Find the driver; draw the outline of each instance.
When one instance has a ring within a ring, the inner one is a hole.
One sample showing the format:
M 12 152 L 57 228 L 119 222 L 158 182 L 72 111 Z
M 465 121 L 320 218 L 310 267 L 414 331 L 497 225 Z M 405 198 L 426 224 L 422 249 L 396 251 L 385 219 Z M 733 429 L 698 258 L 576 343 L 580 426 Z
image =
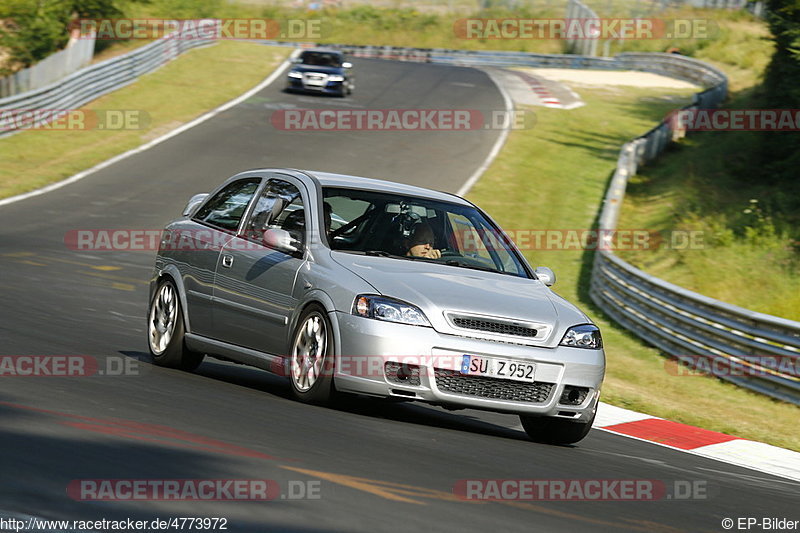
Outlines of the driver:
M 407 256 L 416 257 L 421 257 L 433 259 L 437 259 L 441 258 L 441 251 L 433 247 L 434 241 L 434 234 L 430 225 L 424 222 L 416 225 L 408 245 L 408 249 Z

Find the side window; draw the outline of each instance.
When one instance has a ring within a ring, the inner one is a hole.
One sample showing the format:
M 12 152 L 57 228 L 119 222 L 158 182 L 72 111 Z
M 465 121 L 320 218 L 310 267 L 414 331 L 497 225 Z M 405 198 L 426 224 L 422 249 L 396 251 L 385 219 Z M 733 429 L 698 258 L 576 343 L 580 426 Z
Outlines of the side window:
M 238 227 L 242 217 L 250 201 L 258 188 L 261 181 L 259 178 L 238 180 L 228 185 L 208 201 L 197 213 L 193 219 L 225 230 L 235 231 Z
M 258 199 L 245 233 L 250 238 L 260 241 L 264 232 L 269 229 L 283 229 L 289 232 L 293 238 L 303 244 L 305 240 L 305 212 L 303 200 L 299 189 L 294 185 L 286 181 L 278 179 L 271 179 Z
M 368 219 L 365 215 L 372 206 L 370 202 L 361 199 L 357 199 L 342 195 L 343 196 L 326 196 L 325 201 L 325 208 L 326 220 L 329 237 L 333 239 L 330 244 L 333 249 L 352 249 L 361 237 L 361 233 Z

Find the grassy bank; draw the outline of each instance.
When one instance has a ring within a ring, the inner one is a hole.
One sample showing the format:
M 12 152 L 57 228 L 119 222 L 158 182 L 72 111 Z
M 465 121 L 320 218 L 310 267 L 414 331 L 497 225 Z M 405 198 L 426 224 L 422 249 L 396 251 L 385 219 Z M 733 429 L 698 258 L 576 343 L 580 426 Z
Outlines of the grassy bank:
M 800 215 L 792 207 L 792 197 L 799 191 L 775 186 L 769 180 L 769 169 L 761 163 L 759 152 L 764 135 L 771 136 L 777 143 L 783 135 L 797 135 L 791 132 L 707 132 L 690 135 L 648 167 L 640 169 L 639 174 L 631 179 L 620 219 L 620 228 L 646 228 L 666 234 L 673 230 L 701 231 L 702 241 L 688 249 L 663 249 L 648 252 L 626 251 L 620 254 L 623 259 L 652 274 L 689 289 L 745 308 L 800 321 Z M 764 39 L 767 34 L 764 23 L 741 21 L 739 42 L 724 50 L 719 48 L 725 43 L 713 43 L 697 54 L 722 67 L 733 79 L 731 98 L 725 107 L 736 109 L 761 109 L 775 107 L 763 99 L 759 86 L 773 49 L 771 42 Z M 737 66 L 733 67 L 726 61 L 734 61 Z
M 143 112 L 143 122 L 149 122 L 148 128 L 113 131 L 96 129 L 68 131 L 38 130 L 25 131 L 1 140 L 2 162 L 0 169 L 0 198 L 28 191 L 63 179 L 151 140 L 242 94 L 270 74 L 290 51 L 284 48 L 274 48 L 239 42 L 222 42 L 215 46 L 191 50 L 153 73 L 144 76 L 136 83 L 95 100 L 82 109 L 89 110 L 134 110 Z
M 755 134 L 728 132 L 712 134 L 700 134 L 684 142 L 651 167 L 645 169 L 631 180 L 620 220 L 620 227 L 651 229 L 665 234 L 673 230 L 698 231 L 701 237 L 696 246 L 683 249 L 665 248 L 648 252 L 624 251 L 621 257 L 647 272 L 689 289 L 745 308 L 800 321 L 800 237 L 797 230 L 797 215 L 773 211 L 771 207 L 781 192 L 765 185 L 758 177 L 762 169 L 731 171 L 738 159 L 745 168 L 753 148 Z
M 305 10 L 253 0 L 234 3 L 187 2 L 180 7 L 165 0 L 152 0 L 147 4 L 131 4 L 128 9 L 134 17 L 169 18 L 225 17 L 266 18 L 277 22 L 283 31 L 287 29 L 288 21 L 313 21 L 315 30 L 311 34 L 298 37 L 297 41 L 365 45 L 385 45 L 426 48 L 523 51 L 539 53 L 564 53 L 563 40 L 548 38 L 465 38 L 460 20 L 467 18 L 498 19 L 558 19 L 566 16 L 566 2 L 533 2 L 511 10 L 500 7 L 478 10 L 464 10 L 462 5 L 452 12 L 437 10 L 421 10 L 405 7 L 377 7 L 368 4 L 316 10 Z M 638 15 L 667 20 L 678 19 L 694 20 L 713 19 L 708 38 L 703 37 L 680 39 L 635 39 L 609 42 L 612 55 L 620 51 L 663 51 L 676 47 L 688 55 L 719 60 L 728 65 L 746 65 L 759 59 L 741 54 L 741 50 L 748 50 L 750 45 L 739 41 L 754 34 L 754 28 L 764 26 L 747 13 L 723 10 L 679 9 Z M 619 9 L 609 16 L 631 18 L 634 11 Z M 602 54 L 604 41 L 598 44 L 598 51 Z
M 454 29 L 457 20 L 468 16 L 449 13 L 425 12 L 410 8 L 380 8 L 370 5 L 341 8 L 327 8 L 313 11 L 282 6 L 245 3 L 224 3 L 181 9 L 163 0 L 153 0 L 148 4 L 132 4 L 129 9 L 134 17 L 165 18 L 194 18 L 201 17 L 238 18 L 264 18 L 276 22 L 285 35 L 277 34 L 269 38 L 291 41 L 367 45 L 385 45 L 424 48 L 489 49 L 524 51 L 544 53 L 563 53 L 563 44 L 560 40 L 468 39 L 459 37 Z M 528 18 L 551 18 L 564 16 L 564 7 L 542 7 L 511 12 L 503 9 L 480 12 L 469 16 Z M 309 28 L 293 39 L 289 24 L 299 24 L 296 28 Z M 311 26 L 304 26 L 297 21 L 311 21 Z
M 506 229 L 546 228 L 571 230 L 592 227 L 621 145 L 637 133 L 644 132 L 677 105 L 690 99 L 685 91 L 680 98 L 664 99 L 664 89 L 578 89 L 587 106 L 569 111 L 536 108 L 538 119 L 536 129 L 514 131 L 500 155 L 469 195 L 470 199 L 488 210 Z M 556 292 L 586 309 L 603 331 L 608 359 L 608 371 L 602 398 L 610 403 L 693 425 L 800 450 L 800 437 L 795 429 L 798 407 L 774 401 L 712 378 L 675 375 L 674 367 L 657 350 L 647 347 L 607 319 L 588 297 L 589 276 L 593 252 L 565 250 L 527 250 L 526 255 L 533 265 L 551 266 L 557 274 Z

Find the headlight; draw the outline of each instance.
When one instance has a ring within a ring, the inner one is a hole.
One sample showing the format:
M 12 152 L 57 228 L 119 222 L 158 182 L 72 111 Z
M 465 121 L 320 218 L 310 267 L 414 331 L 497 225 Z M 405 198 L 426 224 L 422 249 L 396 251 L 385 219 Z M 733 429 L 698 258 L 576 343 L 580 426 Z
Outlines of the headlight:
M 343 80 L 345 79 L 343 76 L 339 75 L 332 75 L 328 77 L 328 81 L 339 82 L 345 81 Z
M 288 73 L 288 77 L 293 78 L 302 78 L 302 73 L 293 70 Z
M 598 349 L 602 348 L 602 340 L 600 331 L 596 326 L 587 324 L 571 327 L 566 333 L 560 343 L 561 346 L 566 346 L 590 349 Z
M 352 313 L 358 316 L 391 322 L 430 327 L 430 324 L 422 311 L 417 307 L 399 300 L 379 296 L 369 295 L 360 295 L 356 297 L 353 306 Z

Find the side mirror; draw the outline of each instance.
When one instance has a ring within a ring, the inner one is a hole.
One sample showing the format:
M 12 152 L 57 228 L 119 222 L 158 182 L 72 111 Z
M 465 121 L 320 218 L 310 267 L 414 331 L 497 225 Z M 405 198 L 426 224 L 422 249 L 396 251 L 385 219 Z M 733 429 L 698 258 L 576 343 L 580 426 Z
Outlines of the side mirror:
M 537 267 L 534 272 L 538 279 L 544 283 L 545 285 L 549 287 L 554 285 L 556 281 L 556 277 L 554 272 L 550 268 L 546 267 Z
M 290 62 L 294 64 L 298 64 L 302 63 L 302 59 L 299 57 L 295 57 L 290 59 Z
M 348 62 L 343 62 L 342 65 L 343 68 L 348 69 L 352 68 L 352 63 Z
M 292 255 L 297 254 L 300 250 L 301 244 L 298 240 L 293 238 L 289 232 L 283 229 L 269 229 L 264 232 L 263 239 L 265 245 L 284 253 Z
M 208 193 L 203 193 L 192 196 L 184 209 L 182 213 L 183 216 L 193 216 L 197 209 L 204 201 L 208 197 Z

